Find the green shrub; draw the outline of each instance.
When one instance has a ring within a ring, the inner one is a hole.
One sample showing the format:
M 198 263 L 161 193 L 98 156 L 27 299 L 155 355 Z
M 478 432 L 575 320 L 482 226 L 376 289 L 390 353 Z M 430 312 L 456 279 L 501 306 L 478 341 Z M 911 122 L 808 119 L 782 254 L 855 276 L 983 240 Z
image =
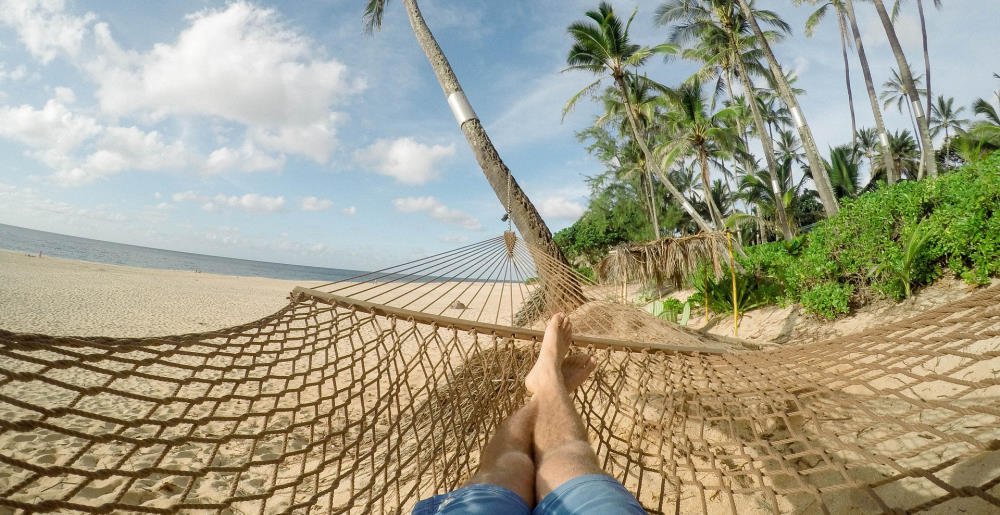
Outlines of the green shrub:
M 849 302 L 854 290 L 854 286 L 849 284 L 845 285 L 835 282 L 827 282 L 815 286 L 803 294 L 801 302 L 803 306 L 808 312 L 813 313 L 831 320 L 836 318 L 840 314 L 845 314 L 849 312 Z
M 678 322 L 678 317 L 684 310 L 686 304 L 674 298 L 668 298 L 661 301 L 656 301 L 650 306 L 650 310 L 653 315 L 665 320 L 676 323 Z
M 904 298 L 911 286 L 927 284 L 948 272 L 972 284 L 983 284 L 1000 274 L 1000 155 L 999 151 L 988 158 L 937 178 L 918 181 L 906 181 L 870 192 L 854 199 L 843 199 L 839 216 L 819 222 L 810 233 L 790 243 L 778 242 L 748 247 L 740 261 L 748 273 L 771 280 L 779 286 L 778 303 L 800 302 L 818 307 L 817 312 L 824 311 L 821 292 L 830 292 L 830 285 L 836 283 L 852 286 L 842 288 L 855 303 L 864 303 L 873 298 Z
M 704 306 L 706 297 L 709 308 L 716 312 L 731 312 L 733 308 L 733 283 L 728 267 L 724 267 L 722 276 L 717 280 L 713 277 L 710 267 L 706 266 L 699 269 L 692 281 L 697 293 L 689 299 L 700 305 Z M 780 290 L 775 283 L 767 278 L 750 273 L 738 272 L 736 276 L 736 304 L 740 313 L 766 305 L 775 303 Z

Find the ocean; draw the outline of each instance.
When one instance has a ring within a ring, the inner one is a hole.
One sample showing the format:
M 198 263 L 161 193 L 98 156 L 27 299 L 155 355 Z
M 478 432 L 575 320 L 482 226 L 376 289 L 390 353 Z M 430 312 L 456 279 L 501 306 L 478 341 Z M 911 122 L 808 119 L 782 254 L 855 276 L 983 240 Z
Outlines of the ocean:
M 41 251 L 43 255 L 101 263 L 145 268 L 192 271 L 217 274 L 308 281 L 333 282 L 353 277 L 366 272 L 359 271 L 248 260 L 158 249 L 71 236 L 0 224 L 0 249 L 23 252 L 36 255 Z

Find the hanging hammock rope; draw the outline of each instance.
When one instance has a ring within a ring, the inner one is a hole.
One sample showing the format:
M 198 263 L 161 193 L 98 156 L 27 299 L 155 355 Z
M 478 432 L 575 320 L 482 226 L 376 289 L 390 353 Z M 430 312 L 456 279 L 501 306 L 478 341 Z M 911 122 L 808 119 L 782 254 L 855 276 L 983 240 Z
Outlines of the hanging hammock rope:
M 169 513 L 201 509 L 218 513 L 407 512 L 418 499 L 455 488 L 475 471 L 480 450 L 499 423 L 525 401 L 523 378 L 537 354 L 540 325 L 516 325 L 523 303 L 544 297 L 543 315 L 566 309 L 576 328 L 574 351 L 594 354 L 599 368 L 575 396 L 604 469 L 624 483 L 651 512 L 889 511 L 894 510 L 986 511 L 1000 506 L 1000 288 L 989 288 L 914 318 L 825 342 L 752 351 L 738 341 L 708 337 L 660 320 L 638 308 L 614 302 L 617 288 L 584 283 L 572 270 L 510 234 L 341 282 L 294 290 L 289 306 L 256 322 L 212 332 L 153 338 L 60 337 L 0 331 L 0 510 Z

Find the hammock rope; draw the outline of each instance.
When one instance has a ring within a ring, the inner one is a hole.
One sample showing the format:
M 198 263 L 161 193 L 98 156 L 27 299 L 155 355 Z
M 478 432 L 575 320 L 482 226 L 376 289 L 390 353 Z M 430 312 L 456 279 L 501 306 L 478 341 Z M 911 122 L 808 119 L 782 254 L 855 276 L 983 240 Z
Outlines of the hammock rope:
M 614 302 L 618 287 L 596 285 L 510 234 L 343 281 L 293 290 L 288 306 L 261 320 L 219 331 L 152 338 L 65 337 L 0 331 L 0 510 L 170 513 L 199 510 L 221 513 L 407 513 L 418 499 L 456 488 L 476 470 L 480 450 L 499 423 L 526 400 L 522 379 L 535 359 L 544 319 L 555 310 L 569 313 L 576 329 L 574 350 L 595 356 L 598 370 L 574 395 L 604 469 L 624 483 L 652 513 L 885 512 L 895 511 L 982 512 L 1000 509 L 1000 287 L 983 289 L 955 302 L 908 319 L 824 342 L 751 350 L 741 341 L 706 336 L 659 320 L 639 308 Z

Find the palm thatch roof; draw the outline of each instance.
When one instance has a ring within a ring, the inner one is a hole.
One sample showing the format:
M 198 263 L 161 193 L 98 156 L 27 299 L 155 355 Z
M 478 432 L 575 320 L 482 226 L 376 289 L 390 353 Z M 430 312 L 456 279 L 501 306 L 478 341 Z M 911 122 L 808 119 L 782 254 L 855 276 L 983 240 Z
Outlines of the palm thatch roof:
M 721 263 L 728 261 L 728 250 L 725 232 L 703 232 L 695 235 L 676 238 L 663 238 L 648 242 L 623 244 L 612 248 L 606 258 L 597 263 L 594 268 L 598 278 L 604 282 L 626 282 L 630 280 L 661 283 L 669 281 L 676 287 L 680 287 L 688 276 L 695 272 L 702 263 L 712 262 L 716 279 L 722 275 Z M 734 251 L 738 244 L 734 241 Z

